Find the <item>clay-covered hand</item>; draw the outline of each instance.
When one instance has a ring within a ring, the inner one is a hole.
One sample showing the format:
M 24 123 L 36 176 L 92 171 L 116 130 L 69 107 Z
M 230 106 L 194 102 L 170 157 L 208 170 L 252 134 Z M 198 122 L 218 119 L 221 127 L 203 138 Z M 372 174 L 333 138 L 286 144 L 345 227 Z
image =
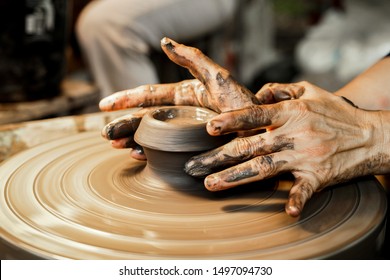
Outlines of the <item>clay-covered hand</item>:
M 312 197 L 313 193 L 326 187 L 358 176 L 370 174 L 380 174 L 385 163 L 389 164 L 389 157 L 383 154 L 384 135 L 381 126 L 381 112 L 367 111 L 359 109 L 343 98 L 330 93 L 306 82 L 291 84 L 267 84 L 257 94 L 258 98 L 269 105 L 255 105 L 249 108 L 222 113 L 208 122 L 207 129 L 210 135 L 219 135 L 243 130 L 266 129 L 264 133 L 257 134 L 253 136 L 237 138 L 224 146 L 194 157 L 187 162 L 185 169 L 188 174 L 202 177 L 208 175 L 205 179 L 205 187 L 213 192 L 272 177 L 285 172 L 291 172 L 295 178 L 285 209 L 290 216 L 299 216 L 306 202 Z
M 161 39 L 161 47 L 168 57 L 175 63 L 188 69 L 196 79 L 183 81 L 176 83 L 168 84 L 144 85 L 139 87 L 118 92 L 111 95 L 101 100 L 99 106 L 102 111 L 108 111 L 119 110 L 127 108 L 144 107 L 140 111 L 117 119 L 105 126 L 102 132 L 102 136 L 112 141 L 113 148 L 133 148 L 132 157 L 139 159 L 145 159 L 142 149 L 133 141 L 133 136 L 143 115 L 147 112 L 149 107 L 165 105 L 185 105 L 205 107 L 219 113 L 235 109 L 247 107 L 258 103 L 256 96 L 243 86 L 234 80 L 228 71 L 215 63 L 198 49 L 179 44 L 168 38 Z

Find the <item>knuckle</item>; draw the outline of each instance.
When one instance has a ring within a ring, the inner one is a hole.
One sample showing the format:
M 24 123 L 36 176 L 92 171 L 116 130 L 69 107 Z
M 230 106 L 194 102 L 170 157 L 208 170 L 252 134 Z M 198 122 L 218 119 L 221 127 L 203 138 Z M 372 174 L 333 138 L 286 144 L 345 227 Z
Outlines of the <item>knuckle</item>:
M 267 83 L 262 86 L 258 92 L 258 93 L 268 90 L 276 84 L 271 82 L 269 83 Z
M 282 105 L 284 105 L 284 110 L 292 111 L 296 111 L 301 112 L 301 113 L 310 111 L 310 107 L 306 100 L 298 99 L 296 100 L 293 101 L 295 102 L 286 102 Z
M 248 128 L 252 129 L 269 125 L 272 123 L 272 118 L 270 110 L 266 109 L 266 107 L 262 106 L 252 106 L 247 108 L 247 115 L 246 113 Z
M 300 184 L 299 190 L 300 194 L 306 198 L 308 199 L 309 198 L 313 195 L 314 191 L 313 187 L 307 182 L 306 182 L 301 185 Z
M 264 155 L 266 156 L 261 156 L 257 157 L 253 160 L 254 168 L 258 170 L 263 174 L 274 174 L 276 170 L 276 166 L 274 162 L 273 157 L 272 155 Z
M 237 138 L 230 142 L 231 148 L 230 146 L 231 153 L 233 157 L 238 158 L 242 160 L 245 160 L 253 157 L 255 153 L 255 151 L 253 143 L 249 138 Z
M 304 81 L 300 81 L 295 84 L 305 87 L 311 86 L 311 83 L 306 80 L 302 80 Z

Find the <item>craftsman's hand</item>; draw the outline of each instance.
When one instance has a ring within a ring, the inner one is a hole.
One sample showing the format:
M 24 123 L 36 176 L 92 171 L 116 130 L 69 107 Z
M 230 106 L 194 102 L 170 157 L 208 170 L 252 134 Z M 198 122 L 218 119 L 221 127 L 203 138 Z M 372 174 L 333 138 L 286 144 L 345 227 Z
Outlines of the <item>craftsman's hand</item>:
M 102 111 L 109 111 L 137 107 L 144 107 L 140 111 L 117 119 L 105 126 L 102 132 L 103 137 L 111 141 L 113 147 L 118 148 L 133 148 L 131 156 L 138 159 L 145 159 L 142 149 L 134 142 L 133 137 L 136 130 L 144 114 L 148 111 L 149 107 L 165 105 L 185 105 L 205 107 L 219 113 L 235 109 L 243 108 L 254 104 L 258 104 L 256 97 L 247 89 L 235 81 L 227 70 L 219 66 L 197 49 L 179 44 L 165 37 L 161 42 L 162 49 L 173 62 L 188 69 L 196 79 L 192 80 L 186 80 L 178 83 L 153 85 L 146 85 L 131 89 L 115 93 L 101 100 L 99 106 Z
M 228 144 L 206 153 L 194 157 L 187 162 L 185 169 L 190 175 L 202 177 L 208 175 L 205 179 L 205 187 L 212 191 L 224 190 L 235 186 L 268 178 L 284 172 L 291 172 L 295 178 L 285 209 L 290 216 L 298 216 L 313 193 L 331 185 L 359 176 L 383 172 L 383 162 L 389 162 L 389 157 L 384 158 L 383 151 L 384 137 L 381 112 L 367 111 L 359 109 L 342 97 L 336 96 L 306 82 L 293 84 L 266 84 L 256 95 L 264 103 L 275 103 L 268 105 L 256 105 L 248 108 L 222 113 L 211 120 L 206 127 L 210 135 L 218 135 L 245 130 L 266 129 L 266 132 L 249 137 L 237 138 Z M 215 174 L 214 171 L 228 168 Z

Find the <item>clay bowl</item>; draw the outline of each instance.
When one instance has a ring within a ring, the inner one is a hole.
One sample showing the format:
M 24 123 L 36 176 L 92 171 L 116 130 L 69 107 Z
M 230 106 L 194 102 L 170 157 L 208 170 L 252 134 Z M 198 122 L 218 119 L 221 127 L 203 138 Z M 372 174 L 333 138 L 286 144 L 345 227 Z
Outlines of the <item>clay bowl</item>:
M 202 181 L 188 175 L 184 172 L 184 164 L 194 155 L 215 148 L 224 144 L 229 141 L 229 137 L 220 137 L 210 136 L 206 130 L 206 125 L 209 120 L 217 114 L 213 111 L 203 108 L 187 106 L 177 106 L 173 107 L 163 107 L 147 113 L 143 118 L 135 135 L 135 141 L 143 147 L 148 160 L 145 168 L 142 172 L 141 177 L 152 179 L 156 179 L 159 183 L 159 188 L 162 185 L 169 188 L 198 188 Z

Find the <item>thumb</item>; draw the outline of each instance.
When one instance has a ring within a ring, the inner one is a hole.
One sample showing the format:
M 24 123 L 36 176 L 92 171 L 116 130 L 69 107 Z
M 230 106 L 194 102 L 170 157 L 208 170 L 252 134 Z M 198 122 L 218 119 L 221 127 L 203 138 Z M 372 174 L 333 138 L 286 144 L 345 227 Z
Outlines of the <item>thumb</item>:
M 300 215 L 306 202 L 311 198 L 313 194 L 315 189 L 313 185 L 309 182 L 305 181 L 305 179 L 303 178 L 298 178 L 294 183 L 290 191 L 288 200 L 285 206 L 285 210 L 287 214 L 291 216 L 296 217 Z

